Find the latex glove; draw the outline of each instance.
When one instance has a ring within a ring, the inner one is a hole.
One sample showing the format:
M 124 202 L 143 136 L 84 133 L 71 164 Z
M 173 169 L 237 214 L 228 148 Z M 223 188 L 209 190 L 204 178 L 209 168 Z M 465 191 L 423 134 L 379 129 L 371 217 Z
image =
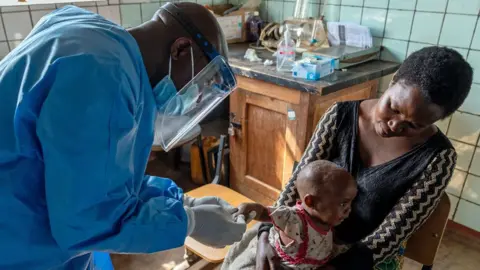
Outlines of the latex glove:
M 189 221 L 188 231 L 190 236 L 196 240 L 208 246 L 220 248 L 230 245 L 241 240 L 246 230 L 246 223 L 243 221 L 235 221 L 231 212 L 218 205 L 208 204 L 190 207 L 185 207 Z
M 200 198 L 195 198 L 187 196 L 184 196 L 184 206 L 193 207 L 203 205 L 216 205 L 221 206 L 226 210 L 232 213 L 232 214 L 236 212 L 237 211 L 235 207 L 231 206 L 229 203 L 222 199 L 218 197 L 213 196 L 209 196 Z

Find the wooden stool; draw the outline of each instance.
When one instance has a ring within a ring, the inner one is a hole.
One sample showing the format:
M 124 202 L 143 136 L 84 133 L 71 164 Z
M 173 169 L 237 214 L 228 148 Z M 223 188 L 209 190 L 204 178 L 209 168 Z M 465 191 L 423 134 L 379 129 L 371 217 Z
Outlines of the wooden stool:
M 235 207 L 242 203 L 253 202 L 253 201 L 233 190 L 221 185 L 212 184 L 208 184 L 193 190 L 187 193 L 188 197 L 189 196 L 198 198 L 208 196 L 215 196 L 219 197 L 223 199 Z M 221 263 L 224 259 L 230 247 L 227 247 L 220 249 L 209 247 L 205 245 L 198 242 L 192 238 L 188 237 L 185 243 L 186 248 L 191 252 L 205 260 L 211 263 Z M 247 228 L 250 228 L 257 222 L 253 221 L 248 224 Z

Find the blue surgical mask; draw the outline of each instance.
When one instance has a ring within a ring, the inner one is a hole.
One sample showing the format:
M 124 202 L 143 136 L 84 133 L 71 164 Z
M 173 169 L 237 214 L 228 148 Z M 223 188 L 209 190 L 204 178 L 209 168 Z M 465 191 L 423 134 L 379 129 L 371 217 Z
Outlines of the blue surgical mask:
M 170 55 L 169 64 L 169 74 L 162 79 L 153 89 L 153 93 L 156 101 L 157 110 L 162 111 L 172 97 L 176 95 L 178 91 L 171 77 L 172 60 Z M 193 50 L 190 46 L 191 54 L 191 62 L 192 80 L 194 76 L 194 65 Z M 179 106 L 179 110 L 181 111 L 183 106 L 182 103 L 177 102 L 173 100 L 169 102 L 175 102 L 180 104 L 176 105 Z M 168 106 L 174 106 L 172 104 Z

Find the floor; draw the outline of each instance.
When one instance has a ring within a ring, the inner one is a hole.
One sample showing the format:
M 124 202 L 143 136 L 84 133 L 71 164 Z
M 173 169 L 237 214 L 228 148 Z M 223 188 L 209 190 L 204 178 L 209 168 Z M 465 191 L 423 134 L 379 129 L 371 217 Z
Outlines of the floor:
M 447 229 L 440 248 L 438 252 L 436 261 L 434 265 L 434 270 L 475 270 L 479 269 L 480 263 L 480 239 L 474 238 L 467 234 L 449 229 Z M 112 258 L 116 270 L 164 270 L 171 269 L 177 264 L 183 261 L 184 248 L 179 248 L 173 250 L 146 255 L 113 255 Z M 172 178 L 177 184 L 187 191 L 197 187 L 190 182 L 189 168 L 186 164 L 181 165 L 180 170 L 168 169 L 172 166 L 166 166 L 169 156 L 165 154 L 161 154 L 158 160 L 152 161 L 149 165 L 147 172 L 151 175 L 155 175 Z M 403 270 L 420 270 L 422 266 L 412 261 L 406 260 Z M 197 268 L 198 269 L 212 269 L 215 267 Z

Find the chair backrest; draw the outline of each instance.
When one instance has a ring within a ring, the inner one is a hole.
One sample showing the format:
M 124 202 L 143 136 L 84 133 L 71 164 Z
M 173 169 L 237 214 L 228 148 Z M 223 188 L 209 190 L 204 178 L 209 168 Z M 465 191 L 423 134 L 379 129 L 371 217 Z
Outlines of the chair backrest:
M 428 219 L 411 237 L 408 241 L 405 252 L 405 256 L 424 265 L 430 266 L 433 265 L 434 260 L 442 239 L 449 215 L 450 207 L 450 203 L 448 195 L 444 192 L 437 207 Z

